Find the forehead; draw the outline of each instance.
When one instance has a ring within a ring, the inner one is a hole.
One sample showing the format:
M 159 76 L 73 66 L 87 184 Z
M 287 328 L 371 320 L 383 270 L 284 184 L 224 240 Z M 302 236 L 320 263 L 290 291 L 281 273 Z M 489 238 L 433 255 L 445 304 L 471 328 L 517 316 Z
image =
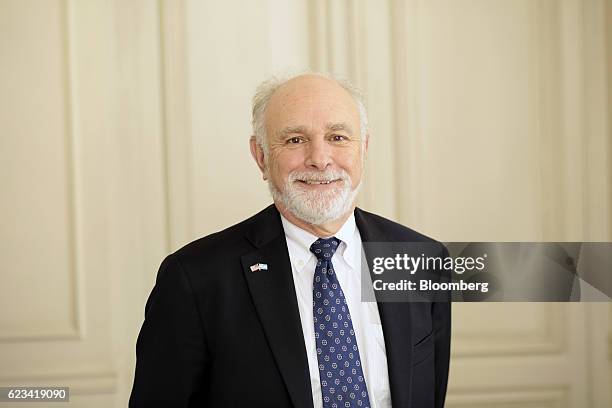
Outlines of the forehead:
M 279 87 L 272 96 L 267 106 L 265 116 L 266 128 L 273 132 L 288 126 L 302 126 L 308 128 L 318 128 L 326 126 L 330 123 L 351 123 L 358 130 L 359 113 L 355 101 L 347 91 L 334 81 L 329 79 L 315 76 L 302 76 L 291 80 Z

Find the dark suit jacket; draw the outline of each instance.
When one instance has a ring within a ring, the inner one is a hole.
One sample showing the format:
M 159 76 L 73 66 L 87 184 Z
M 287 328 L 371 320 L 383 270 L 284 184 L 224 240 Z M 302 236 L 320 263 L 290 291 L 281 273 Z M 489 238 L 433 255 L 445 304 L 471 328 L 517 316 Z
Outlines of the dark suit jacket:
M 154 288 L 146 304 L 144 321 L 136 346 L 137 359 L 134 383 L 130 399 L 130 407 L 286 407 L 307 408 L 313 406 L 307 358 L 285 236 L 276 206 L 272 205 L 256 215 L 232 227 L 193 242 L 167 257 L 161 265 Z M 391 395 L 393 407 L 443 407 L 449 367 L 450 337 L 450 302 L 428 303 L 378 303 L 386 348 Z M 433 241 L 405 227 L 357 208 L 354 214 L 363 242 Z M 256 263 L 268 263 L 268 271 L 252 272 L 249 267 Z

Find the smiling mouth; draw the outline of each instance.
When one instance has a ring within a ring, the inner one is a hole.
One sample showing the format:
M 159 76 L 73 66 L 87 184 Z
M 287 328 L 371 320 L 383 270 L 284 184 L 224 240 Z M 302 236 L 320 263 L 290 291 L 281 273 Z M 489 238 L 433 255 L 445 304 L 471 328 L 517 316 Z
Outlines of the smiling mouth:
M 296 180 L 299 182 L 303 184 L 310 185 L 327 185 L 340 181 L 339 179 L 335 180 Z

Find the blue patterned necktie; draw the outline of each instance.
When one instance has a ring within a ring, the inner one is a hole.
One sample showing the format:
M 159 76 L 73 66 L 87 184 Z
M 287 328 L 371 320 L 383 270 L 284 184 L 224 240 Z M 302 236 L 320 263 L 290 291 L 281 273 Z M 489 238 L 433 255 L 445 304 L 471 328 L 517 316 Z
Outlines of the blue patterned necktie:
M 320 238 L 311 245 L 310 249 L 317 258 L 313 284 L 313 310 L 317 356 L 319 364 L 319 371 L 324 408 L 349 408 L 353 407 L 370 408 L 370 403 L 355 335 L 347 302 L 333 268 L 331 260 L 341 241 L 333 237 L 326 239 Z

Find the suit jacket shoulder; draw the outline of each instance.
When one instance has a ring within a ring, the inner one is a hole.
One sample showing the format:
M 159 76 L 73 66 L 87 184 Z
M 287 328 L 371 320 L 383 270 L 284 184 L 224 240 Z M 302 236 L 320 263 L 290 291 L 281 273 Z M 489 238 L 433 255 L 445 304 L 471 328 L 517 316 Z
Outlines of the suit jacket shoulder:
M 266 224 L 266 222 L 262 222 L 262 218 L 268 220 L 268 227 L 273 222 L 270 216 L 273 212 L 272 205 L 263 210 L 247 219 L 222 230 L 197 239 L 185 245 L 173 253 L 181 258 L 186 259 L 194 257 L 201 257 L 211 253 L 219 253 L 224 254 L 228 252 L 238 253 L 245 245 L 245 237 L 249 235 L 253 228 L 257 228 Z
M 282 230 L 282 225 L 276 209 L 273 204 L 245 220 L 227 228 L 195 240 L 182 247 L 169 256 L 176 258 L 191 277 L 196 280 L 200 279 L 217 281 L 222 280 L 231 282 L 233 277 L 240 279 L 240 273 L 241 269 L 240 258 L 244 255 L 252 252 L 254 248 L 276 237 Z
M 356 207 L 355 214 L 356 222 L 364 241 L 397 242 L 411 242 L 434 243 L 438 243 L 438 241 L 410 228 L 396 222 L 375 214 L 366 211 Z

